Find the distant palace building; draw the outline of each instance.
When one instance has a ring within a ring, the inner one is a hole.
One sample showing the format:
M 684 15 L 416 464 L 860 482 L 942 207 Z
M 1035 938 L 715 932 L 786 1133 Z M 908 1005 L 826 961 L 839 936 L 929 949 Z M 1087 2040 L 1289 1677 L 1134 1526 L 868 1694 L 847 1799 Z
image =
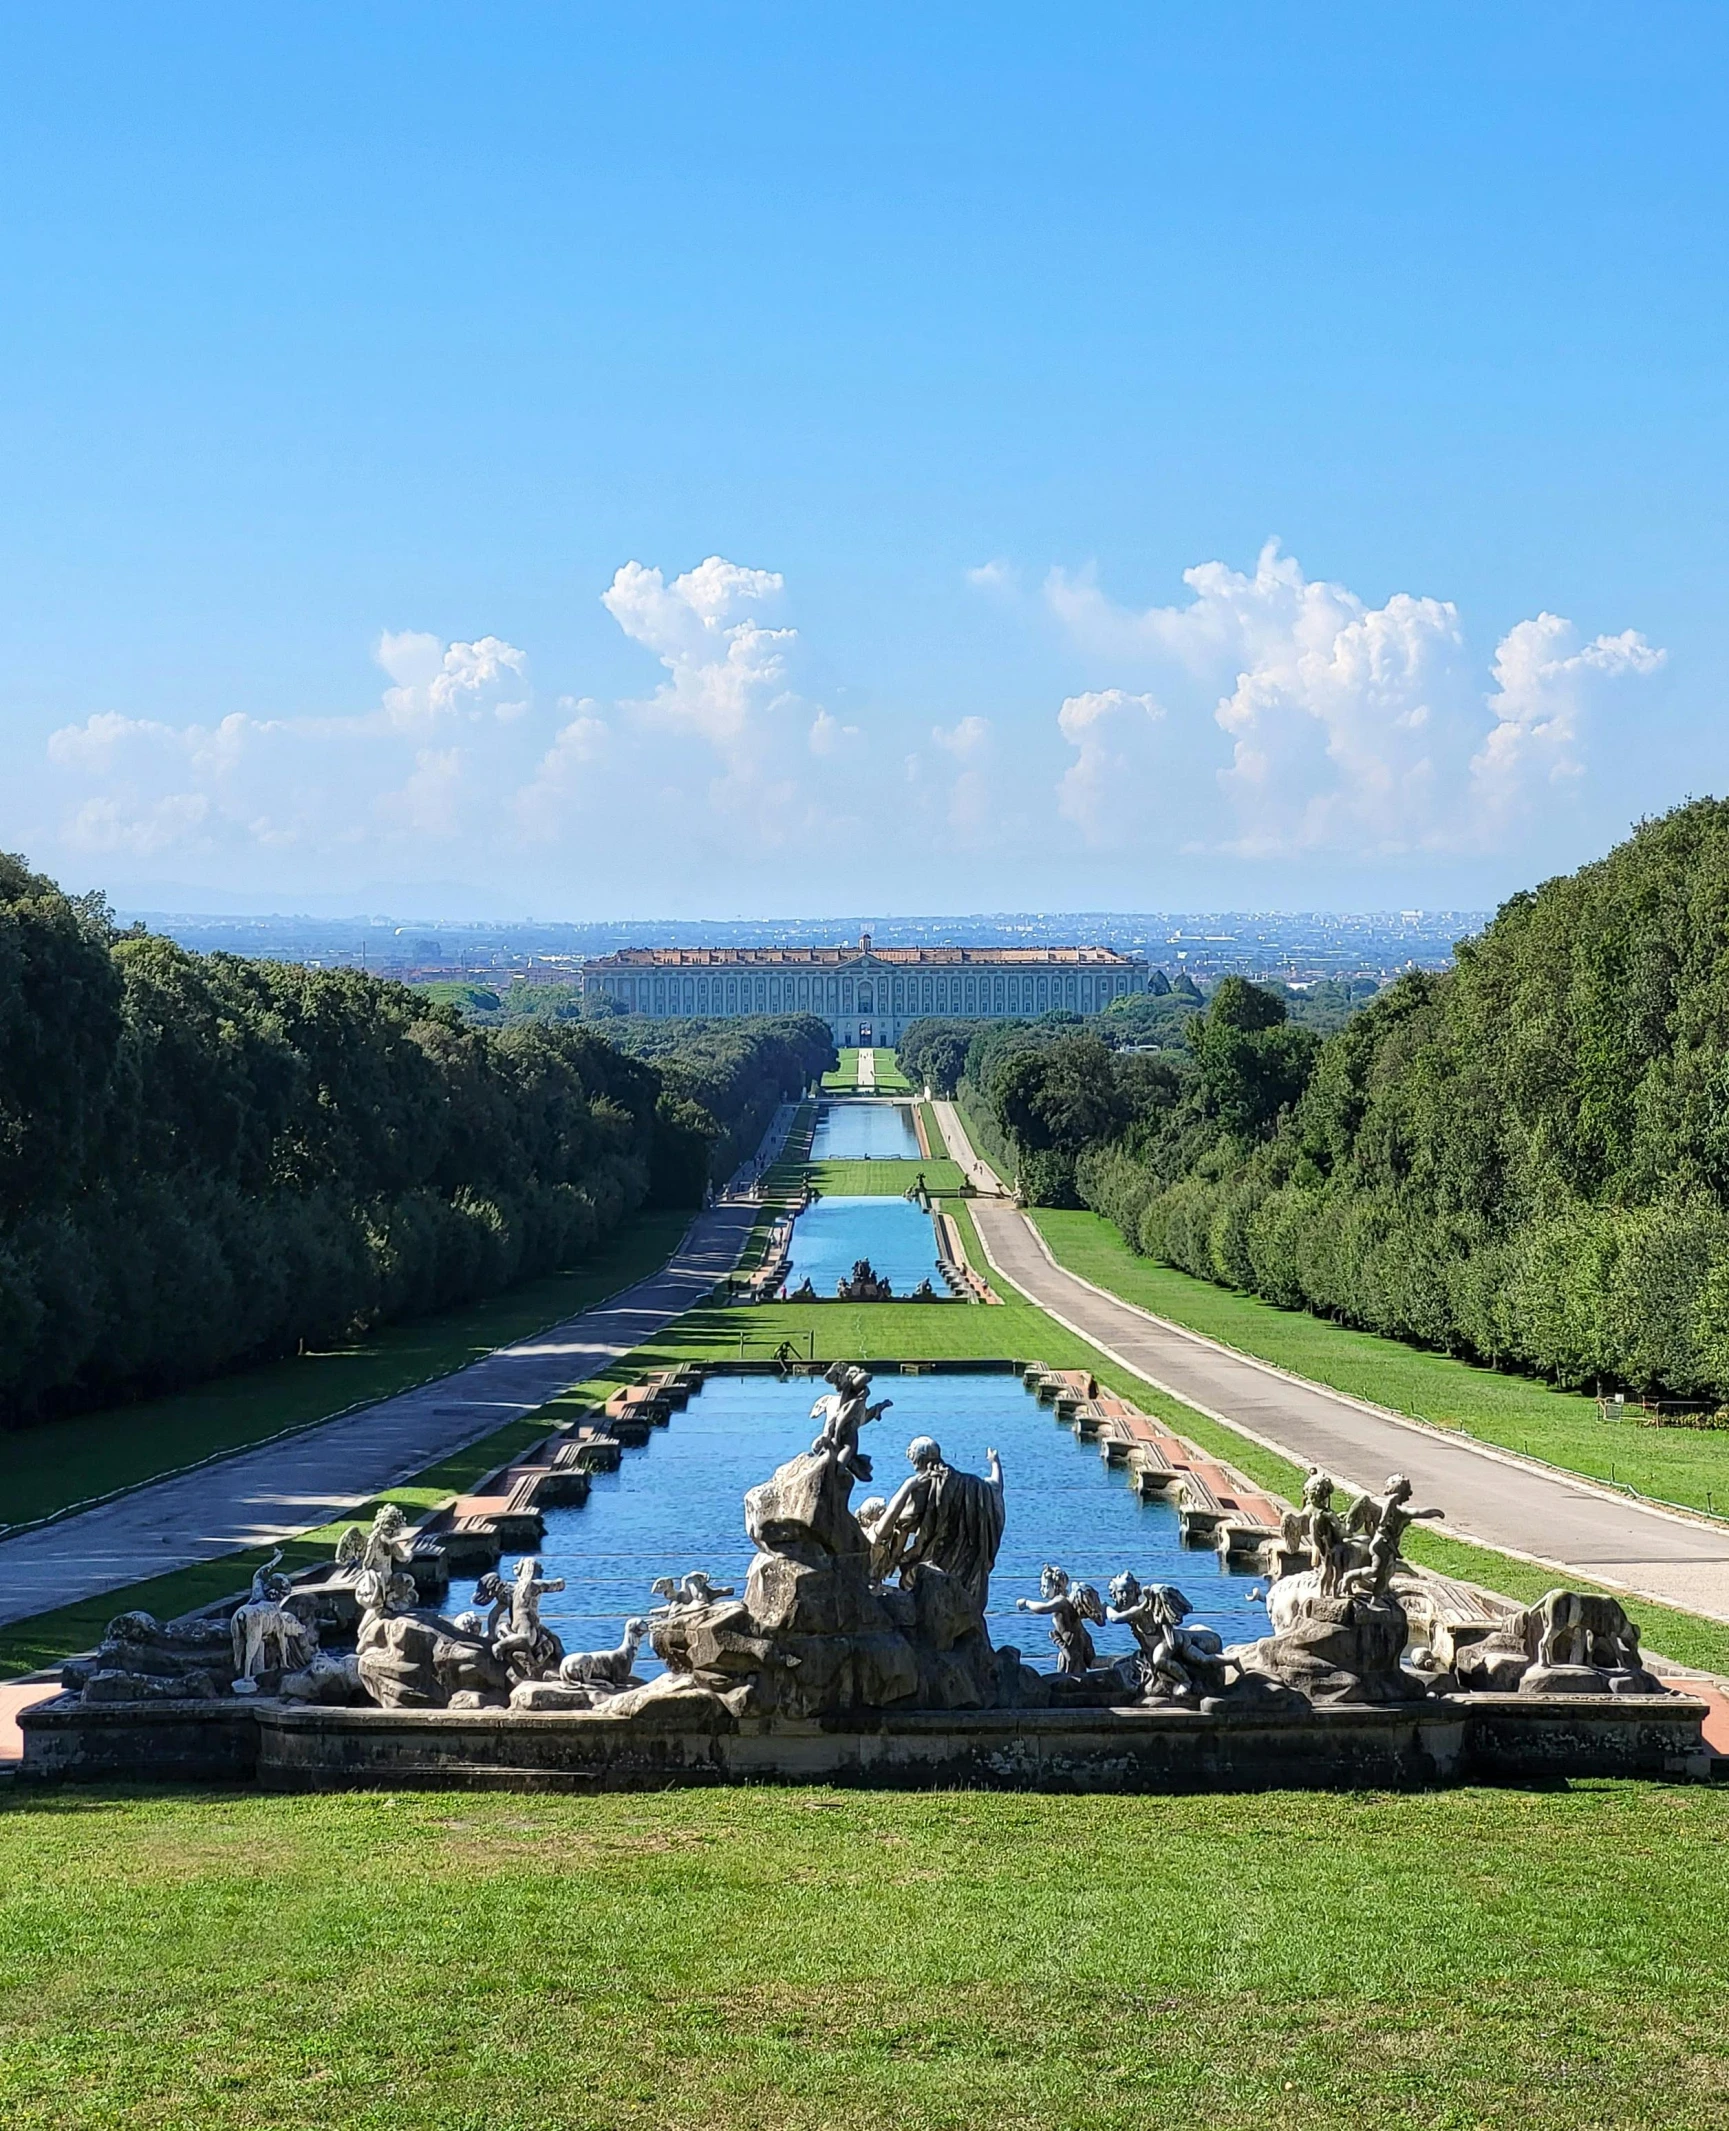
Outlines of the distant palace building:
M 908 1022 L 926 1016 L 984 1019 L 1029 1018 L 1058 1008 L 1084 1014 L 1100 1011 L 1116 998 L 1147 990 L 1147 960 L 1101 947 L 873 947 L 869 932 L 855 946 L 627 949 L 583 963 L 584 989 L 614 998 L 627 1011 L 661 1017 L 812 1013 L 825 1017 L 839 1045 L 895 1045 Z

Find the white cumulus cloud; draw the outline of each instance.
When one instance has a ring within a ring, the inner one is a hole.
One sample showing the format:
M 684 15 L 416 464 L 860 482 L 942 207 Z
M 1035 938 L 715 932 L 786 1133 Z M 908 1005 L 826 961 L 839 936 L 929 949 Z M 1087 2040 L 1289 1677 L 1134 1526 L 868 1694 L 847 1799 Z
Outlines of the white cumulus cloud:
M 1495 653 L 1495 691 L 1487 698 L 1454 603 L 1401 593 L 1374 607 L 1341 584 L 1307 578 L 1297 561 L 1270 543 L 1247 574 L 1213 561 L 1183 573 L 1192 596 L 1185 604 L 1134 610 L 1113 606 L 1089 574 L 1050 573 L 1046 599 L 1077 647 L 1140 678 L 1154 678 L 1192 756 L 1205 720 L 1222 734 L 1229 753 L 1212 763 L 1217 802 L 1194 808 L 1193 841 L 1250 857 L 1467 850 L 1481 845 L 1541 780 L 1553 782 L 1579 763 L 1587 711 L 1606 683 L 1653 672 L 1663 656 L 1632 632 L 1576 649 L 1572 626 L 1549 615 L 1516 625 Z M 1058 713 L 1059 730 L 1077 753 L 1058 790 L 1061 809 L 1095 841 L 1124 840 L 1131 828 L 1121 789 L 1135 765 L 1117 746 L 1128 704 L 1152 702 L 1114 687 L 1070 697 Z
M 1075 761 L 1062 776 L 1058 789 L 1058 811 L 1076 826 L 1089 845 L 1109 847 L 1129 842 L 1158 808 L 1151 732 L 1165 713 L 1153 695 L 1111 688 L 1067 697 L 1059 708 L 1058 725 L 1063 737 L 1077 751 Z
M 382 712 L 391 725 L 406 732 L 423 732 L 458 720 L 477 721 L 488 717 L 507 722 L 522 716 L 528 708 L 526 654 L 498 637 L 487 636 L 472 642 L 445 642 L 429 632 L 382 632 L 375 656 L 394 684 L 383 693 Z
M 1578 648 L 1578 633 L 1570 622 L 1546 612 L 1516 625 L 1498 645 L 1493 672 L 1495 687 L 1487 702 L 1495 721 L 1471 763 L 1472 794 L 1487 820 L 1497 823 L 1531 805 L 1544 786 L 1565 786 L 1582 776 L 1584 726 L 1593 707 L 1617 680 L 1654 674 L 1666 656 L 1633 630 L 1597 638 Z
M 750 611 L 774 599 L 784 590 L 781 575 L 711 558 L 666 585 L 660 570 L 632 562 L 619 569 L 602 602 L 627 635 L 657 656 L 670 677 L 641 707 L 672 729 L 685 731 L 725 751 L 747 745 L 765 716 L 786 693 L 787 657 L 797 632 L 766 626 Z

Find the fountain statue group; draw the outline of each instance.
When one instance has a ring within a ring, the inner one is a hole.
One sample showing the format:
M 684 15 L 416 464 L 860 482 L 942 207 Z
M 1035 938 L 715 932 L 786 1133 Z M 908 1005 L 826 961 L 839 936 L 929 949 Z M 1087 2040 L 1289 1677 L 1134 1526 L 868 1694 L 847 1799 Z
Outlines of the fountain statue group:
M 164 1625 L 136 1612 L 113 1621 L 101 1651 L 67 1670 L 67 1683 L 97 1702 L 236 1693 L 410 1710 L 592 1711 L 623 1720 L 676 1699 L 690 1715 L 834 1720 L 896 1710 L 1180 1704 L 1299 1713 L 1317 1704 L 1405 1702 L 1464 1687 L 1531 1692 L 1658 1692 L 1640 1657 L 1638 1631 L 1614 1599 L 1557 1590 L 1459 1648 L 1447 1673 L 1409 1663 L 1411 1577 L 1400 1550 L 1411 1524 L 1441 1513 L 1413 1506 L 1411 1482 L 1394 1475 L 1383 1492 L 1336 1507 L 1337 1483 L 1315 1468 L 1280 1534 L 1280 1572 L 1266 1593 L 1270 1634 L 1228 1649 L 1179 1589 L 1121 1572 L 1100 1589 L 1051 1563 L 1019 1610 L 1047 1620 L 1058 1665 L 1044 1673 L 990 1640 L 985 1615 L 1005 1521 L 1005 1474 L 993 1449 L 983 1475 L 955 1468 L 928 1434 L 908 1444 L 909 1473 L 892 1493 L 851 1504 L 852 1489 L 873 1477 L 859 1434 L 889 1411 L 862 1368 L 837 1363 L 811 1416 L 821 1424 L 813 1443 L 744 1495 L 744 1526 L 756 1550 L 741 1592 L 698 1571 L 655 1581 L 652 1606 L 627 1622 L 617 1648 L 568 1652 L 540 1608 L 565 1586 L 531 1555 L 479 1580 L 473 1606 L 450 1617 L 417 1602 L 413 1535 L 394 1505 L 344 1534 L 322 1597 L 265 1565 L 230 1618 Z M 1101 1663 L 1092 1630 L 1109 1622 L 1129 1629 L 1133 1651 Z M 334 1590 L 353 1645 L 321 1647 Z M 634 1669 L 645 1639 L 667 1669 L 645 1682 Z

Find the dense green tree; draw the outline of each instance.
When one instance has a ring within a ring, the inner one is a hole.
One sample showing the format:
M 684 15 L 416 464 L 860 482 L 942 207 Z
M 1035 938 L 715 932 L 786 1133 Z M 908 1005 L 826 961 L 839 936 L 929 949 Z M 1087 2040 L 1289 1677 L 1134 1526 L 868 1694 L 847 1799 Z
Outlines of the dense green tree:
M 441 1308 L 577 1259 L 644 1200 L 687 1206 L 761 1134 L 775 1103 L 796 1094 L 834 1058 L 826 1025 L 810 1018 L 703 1026 L 526 1018 L 481 1028 L 448 1001 L 362 974 L 188 953 L 168 939 L 116 931 L 98 900 L 69 898 L 17 860 L 0 859 L 0 1423 L 184 1383 L 227 1365 L 337 1338 L 377 1320 Z
M 1596 1382 L 1720 1399 L 1729 1383 L 1729 803 L 1706 799 L 1649 822 L 1601 861 L 1512 898 L 1445 974 L 1411 973 L 1379 993 L 1306 1060 L 1293 1043 L 1314 1039 L 1221 987 L 1190 1035 L 1198 1066 L 1165 1134 L 1131 1147 L 1123 1139 L 1095 1143 L 1077 1162 L 1077 1188 L 1137 1245 L 1191 1271 L 1369 1327 L 1580 1384 Z
M 968 1050 L 979 1026 L 974 1022 L 925 1016 L 907 1024 L 897 1048 L 897 1060 L 905 1076 L 916 1087 L 930 1086 L 934 1094 L 945 1099 L 954 1097 L 966 1065 Z

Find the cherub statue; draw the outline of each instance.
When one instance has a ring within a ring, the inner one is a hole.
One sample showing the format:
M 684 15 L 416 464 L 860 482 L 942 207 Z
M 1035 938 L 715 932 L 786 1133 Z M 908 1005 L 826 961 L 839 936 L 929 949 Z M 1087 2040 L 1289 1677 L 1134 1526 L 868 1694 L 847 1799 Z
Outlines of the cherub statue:
M 540 1618 L 539 1601 L 545 1595 L 565 1590 L 565 1578 L 542 1578 L 540 1560 L 526 1556 L 515 1563 L 509 1583 L 493 1578 L 494 1603 L 489 1636 L 493 1654 L 504 1666 L 513 1681 L 543 1678 L 556 1671 L 565 1653 L 560 1639 Z
M 1096 1652 L 1088 1624 L 1103 1624 L 1107 1615 L 1096 1589 L 1086 1582 L 1072 1584 L 1064 1568 L 1049 1563 L 1041 1569 L 1039 1600 L 1017 1599 L 1017 1610 L 1051 1618 L 1051 1640 L 1058 1651 L 1058 1672 L 1074 1676 L 1084 1675 L 1095 1663 Z
M 352 1568 L 357 1580 L 368 1573 L 389 1580 L 414 1557 L 414 1536 L 407 1527 L 407 1519 L 394 1502 L 378 1502 L 370 1531 L 352 1523 L 337 1542 L 337 1568 Z
M 1391 1475 L 1382 1498 L 1365 1497 L 1353 1508 L 1353 1518 L 1368 1530 L 1368 1564 L 1347 1573 L 1337 1586 L 1343 1596 L 1382 1599 L 1389 1594 L 1392 1578 L 1400 1562 L 1402 1539 L 1411 1522 L 1444 1518 L 1440 1508 L 1408 1509 L 1413 1484 L 1404 1475 Z
M 1306 1554 L 1311 1569 L 1317 1572 L 1323 1594 L 1333 1596 L 1346 1563 L 1344 1522 L 1332 1504 L 1338 1483 L 1319 1466 L 1309 1466 L 1300 1509 L 1287 1512 L 1281 1522 L 1281 1544 L 1286 1554 Z
M 892 1399 L 866 1404 L 870 1381 L 863 1368 L 836 1362 L 827 1373 L 826 1380 L 835 1387 L 832 1393 L 818 1400 L 811 1410 L 811 1417 L 823 1420 L 822 1434 L 812 1443 L 812 1454 L 828 1452 L 857 1480 L 867 1484 L 872 1474 L 871 1460 L 857 1449 L 859 1428 L 879 1418 L 893 1403 Z
M 1183 1627 L 1194 1607 L 1178 1587 L 1166 1585 L 1142 1586 L 1132 1572 L 1124 1571 L 1111 1582 L 1107 1619 L 1130 1627 L 1137 1643 L 1139 1686 L 1147 1697 L 1192 1699 L 1202 1686 L 1217 1691 L 1225 1685 L 1221 1638 L 1212 1629 Z

